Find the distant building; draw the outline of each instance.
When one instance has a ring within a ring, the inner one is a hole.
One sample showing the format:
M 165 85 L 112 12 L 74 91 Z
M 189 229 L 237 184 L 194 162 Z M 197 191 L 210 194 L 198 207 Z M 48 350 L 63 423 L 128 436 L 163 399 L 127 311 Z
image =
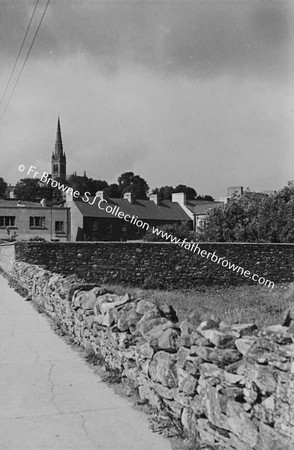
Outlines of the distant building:
M 37 236 L 49 241 L 65 241 L 69 240 L 70 231 L 69 224 L 69 211 L 67 207 L 46 206 L 46 202 L 42 199 L 41 203 L 29 202 L 24 202 L 16 200 L 3 200 L 0 200 L 0 239 L 8 239 L 13 238 L 17 240 L 28 240 Z
M 231 198 L 234 195 L 239 196 L 243 196 L 244 191 L 243 186 L 231 186 L 227 188 L 227 197 Z
M 52 153 L 51 164 L 51 170 L 52 178 L 57 179 L 66 180 L 66 156 L 64 151 L 63 150 L 63 145 L 61 133 L 60 118 L 58 117 L 56 137 L 55 147 L 55 151 Z
M 9 199 L 13 199 L 15 198 L 14 193 L 15 186 L 13 186 L 9 183 L 6 189 L 5 196 L 5 198 Z
M 147 226 L 137 226 L 141 222 L 148 225 L 151 230 L 152 226 L 158 227 L 169 224 L 180 224 L 184 222 L 192 229 L 192 219 L 177 202 L 169 201 L 165 201 L 159 202 L 157 194 L 153 194 L 149 200 L 134 200 L 131 193 L 125 193 L 123 199 L 115 198 L 108 198 L 103 191 L 98 191 L 96 197 L 89 197 L 89 201 L 83 201 L 81 197 L 77 199 L 69 195 L 67 197 L 66 206 L 70 208 L 71 220 L 71 241 L 87 240 L 92 241 L 116 241 L 137 240 L 142 239 L 147 230 Z M 128 220 L 118 217 L 119 212 L 123 214 Z M 99 200 L 104 200 L 100 209 L 98 206 Z M 112 210 L 112 213 L 106 211 L 106 207 Z
M 227 188 L 227 196 L 225 197 L 220 197 L 219 200 L 220 201 L 226 204 L 229 203 L 233 195 L 242 197 L 244 194 L 244 188 L 241 186 L 232 186 Z M 272 190 L 263 190 L 265 191 L 257 192 L 250 192 L 253 194 L 260 197 L 260 198 L 268 196 L 276 193 L 276 191 Z

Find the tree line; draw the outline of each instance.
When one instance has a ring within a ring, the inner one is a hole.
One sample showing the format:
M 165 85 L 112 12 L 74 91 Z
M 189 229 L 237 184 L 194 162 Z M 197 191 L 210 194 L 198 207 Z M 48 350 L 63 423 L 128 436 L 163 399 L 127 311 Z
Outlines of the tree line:
M 110 184 L 106 181 L 87 177 L 86 175 L 80 176 L 73 174 L 66 180 L 57 180 L 62 182 L 67 186 L 71 187 L 74 191 L 78 191 L 82 194 L 89 191 L 92 196 L 98 191 L 102 190 L 111 198 L 122 198 L 126 192 L 132 192 L 134 200 L 145 200 L 149 198 L 149 188 L 148 184 L 144 178 L 131 172 L 125 172 L 118 177 L 117 183 Z M 23 178 L 17 182 L 13 192 L 16 199 L 24 201 L 39 201 L 44 198 L 49 201 L 53 201 L 60 202 L 62 199 L 60 190 L 44 185 L 38 178 Z M 181 184 L 175 187 L 169 186 L 165 186 L 153 189 L 151 193 L 157 193 L 160 201 L 171 200 L 172 193 L 181 192 L 185 192 L 187 200 L 213 200 L 212 196 L 206 195 L 202 196 L 198 195 L 194 188 Z M 0 177 L 0 197 L 4 198 L 7 188 L 7 183 Z

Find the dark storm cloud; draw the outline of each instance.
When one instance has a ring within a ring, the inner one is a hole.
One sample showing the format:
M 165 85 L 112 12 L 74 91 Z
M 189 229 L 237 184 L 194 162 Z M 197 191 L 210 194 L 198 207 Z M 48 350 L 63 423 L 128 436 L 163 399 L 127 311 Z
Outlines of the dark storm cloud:
M 293 34 L 291 37 L 290 16 L 293 20 L 293 10 L 287 0 L 273 2 L 266 0 L 236 0 L 150 1 L 112 1 L 52 0 L 32 55 L 35 58 L 63 57 L 78 52 L 89 54 L 102 68 L 111 72 L 130 64 L 140 64 L 151 70 L 173 74 L 183 74 L 197 78 L 208 77 L 231 73 L 239 76 L 262 75 L 276 77 L 289 73 L 291 61 Z M 15 55 L 29 19 L 29 15 L 33 8 L 34 2 L 30 1 L 2 0 L 0 4 L 0 38 L 2 55 Z

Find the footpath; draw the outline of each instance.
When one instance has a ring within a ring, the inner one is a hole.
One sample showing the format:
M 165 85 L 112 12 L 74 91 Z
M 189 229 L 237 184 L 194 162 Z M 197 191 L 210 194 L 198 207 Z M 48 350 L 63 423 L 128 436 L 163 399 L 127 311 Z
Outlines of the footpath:
M 30 303 L 26 301 L 9 286 L 7 280 L 0 275 L 0 450 L 72 450 L 96 449 L 107 450 L 171 450 L 170 442 L 148 429 L 148 421 L 145 414 L 133 408 L 130 403 L 113 392 L 84 361 L 82 357 L 53 332 L 47 318 L 36 311 Z

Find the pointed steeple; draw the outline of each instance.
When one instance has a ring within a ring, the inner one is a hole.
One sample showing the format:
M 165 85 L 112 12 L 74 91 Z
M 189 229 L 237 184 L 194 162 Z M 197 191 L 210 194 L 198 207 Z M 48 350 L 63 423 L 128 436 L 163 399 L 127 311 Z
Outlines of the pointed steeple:
M 63 146 L 61 132 L 60 119 L 58 115 L 58 117 L 57 128 L 55 146 L 55 150 L 52 154 L 51 163 L 51 172 L 52 176 L 54 179 L 58 179 L 65 180 L 66 178 L 66 157 L 64 152 L 63 151 Z
M 55 146 L 55 156 L 63 157 L 63 146 L 61 132 L 60 119 L 58 115 L 58 117 L 57 128 Z

